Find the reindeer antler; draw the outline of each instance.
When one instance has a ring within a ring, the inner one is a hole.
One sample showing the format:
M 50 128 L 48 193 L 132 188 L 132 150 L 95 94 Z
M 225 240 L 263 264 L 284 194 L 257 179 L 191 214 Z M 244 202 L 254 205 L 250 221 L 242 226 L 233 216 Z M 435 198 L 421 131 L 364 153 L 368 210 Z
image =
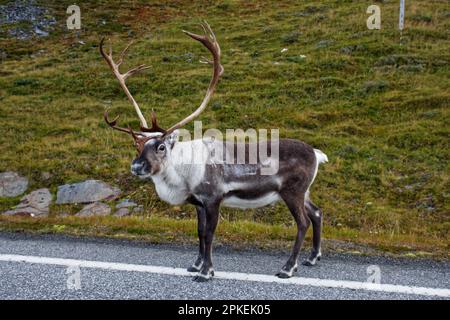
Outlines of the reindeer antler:
M 109 49 L 109 55 L 103 51 L 104 38 L 102 38 L 99 47 L 101 54 L 106 61 L 130 101 L 133 105 L 140 120 L 141 126 L 141 132 L 136 132 L 129 128 L 117 127 L 117 121 L 118 117 L 111 121 L 107 118 L 109 113 L 105 112 L 104 117 L 106 123 L 114 129 L 131 134 L 135 141 L 137 146 L 141 146 L 152 137 L 145 136 L 144 132 L 158 132 L 165 136 L 188 123 L 198 116 L 206 107 L 224 70 L 220 62 L 220 47 L 212 30 L 206 21 L 201 24 L 204 31 L 204 35 L 199 35 L 183 30 L 183 32 L 192 38 L 202 43 L 211 53 L 213 57 L 212 61 L 204 59 L 199 62 L 213 64 L 213 75 L 204 99 L 198 108 L 190 115 L 166 130 L 158 126 L 157 121 L 156 114 L 152 111 L 152 127 L 148 129 L 147 123 L 138 105 L 126 85 L 126 79 L 134 74 L 149 68 L 149 67 L 143 64 L 129 70 L 125 73 L 121 73 L 119 68 L 123 61 L 124 57 L 132 43 L 131 41 L 121 53 L 117 64 L 113 58 L 111 45 Z
M 150 67 L 143 64 L 133 68 L 122 74 L 119 69 L 120 65 L 123 63 L 125 55 L 128 51 L 133 42 L 131 41 L 124 49 L 121 53 L 117 64 L 114 60 L 112 56 L 112 50 L 110 45 L 109 55 L 103 51 L 104 38 L 102 38 L 99 47 L 100 52 L 103 57 L 113 72 L 113 73 L 118 80 L 120 85 L 124 91 L 128 98 L 135 108 L 137 114 L 140 120 L 141 131 L 146 132 L 160 132 L 164 134 L 166 130 L 164 130 L 158 126 L 152 115 L 152 128 L 147 128 L 147 122 L 144 117 L 141 111 L 139 106 L 130 92 L 126 84 L 126 79 L 133 75 L 149 68 Z M 132 134 L 133 137 L 140 136 L 146 136 L 141 133 L 130 130 L 132 129 L 121 128 L 116 125 L 118 117 L 117 117 L 112 121 L 108 121 L 108 114 L 106 111 L 104 117 L 108 125 L 109 125 L 114 129 Z
M 103 46 L 105 38 L 102 38 L 99 47 L 100 52 L 103 57 L 113 72 L 113 73 L 118 80 L 120 85 L 124 91 L 128 98 L 135 108 L 137 114 L 140 120 L 141 126 L 147 127 L 147 123 L 137 103 L 131 94 L 126 84 L 126 79 L 132 75 L 144 70 L 150 68 L 149 66 L 141 65 L 131 69 L 123 74 L 120 72 L 119 68 L 123 61 L 124 57 L 132 43 L 131 41 L 121 53 L 118 63 L 113 60 L 112 53 L 112 49 L 110 44 L 109 53 L 110 54 L 106 54 L 103 49 Z
M 187 117 L 166 130 L 165 135 L 169 134 L 179 128 L 184 126 L 198 116 L 203 112 L 212 96 L 213 93 L 221 75 L 223 74 L 224 69 L 220 62 L 221 50 L 214 33 L 208 23 L 205 20 L 201 25 L 204 31 L 204 35 L 200 35 L 196 34 L 183 30 L 183 32 L 192 38 L 202 43 L 211 53 L 214 59 L 211 61 L 204 59 L 199 62 L 211 64 L 213 66 L 213 75 L 208 88 L 205 96 L 202 102 L 198 108 L 191 114 Z

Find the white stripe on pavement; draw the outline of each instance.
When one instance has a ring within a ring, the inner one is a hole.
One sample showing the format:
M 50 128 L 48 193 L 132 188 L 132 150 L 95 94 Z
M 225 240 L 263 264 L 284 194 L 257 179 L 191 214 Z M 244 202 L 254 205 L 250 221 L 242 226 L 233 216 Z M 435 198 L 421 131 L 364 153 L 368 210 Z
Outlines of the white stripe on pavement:
M 275 276 L 260 274 L 252 274 L 232 272 L 215 272 L 215 278 L 220 279 L 257 282 L 290 284 L 295 285 L 334 288 L 338 288 L 358 290 L 364 290 L 405 294 L 412 294 L 443 297 L 450 298 L 450 289 L 420 287 L 399 285 L 387 284 L 377 284 L 365 282 L 338 280 L 312 278 L 296 277 L 285 279 L 281 279 Z M 0 254 L 0 261 L 11 262 L 20 262 L 51 265 L 66 266 L 76 266 L 86 268 L 102 269 L 118 271 L 139 272 L 179 276 L 191 276 L 194 274 L 189 272 L 184 269 L 167 267 L 108 262 L 82 260 L 58 258 L 18 255 Z

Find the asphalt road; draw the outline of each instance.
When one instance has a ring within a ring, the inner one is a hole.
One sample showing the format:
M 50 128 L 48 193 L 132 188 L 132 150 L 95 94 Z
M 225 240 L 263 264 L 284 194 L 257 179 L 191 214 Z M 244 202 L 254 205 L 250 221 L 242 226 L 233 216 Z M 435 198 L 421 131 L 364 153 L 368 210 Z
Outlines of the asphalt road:
M 323 252 L 323 259 L 314 267 L 301 266 L 292 281 L 278 281 L 273 277 L 288 257 L 287 252 L 269 252 L 256 250 L 236 251 L 222 246 L 214 251 L 214 264 L 217 278 L 207 283 L 197 283 L 183 270 L 194 261 L 197 251 L 195 247 L 189 246 L 156 245 L 132 241 L 47 235 L 40 236 L 17 233 L 0 233 L 0 299 L 221 299 L 287 299 L 291 300 L 312 299 L 450 299 L 450 263 L 427 260 L 396 259 L 383 257 L 366 257 Z M 373 290 L 364 287 L 370 275 L 379 275 L 381 285 Z M 74 269 L 73 264 L 80 265 L 79 269 Z M 407 292 L 424 292 L 419 294 Z

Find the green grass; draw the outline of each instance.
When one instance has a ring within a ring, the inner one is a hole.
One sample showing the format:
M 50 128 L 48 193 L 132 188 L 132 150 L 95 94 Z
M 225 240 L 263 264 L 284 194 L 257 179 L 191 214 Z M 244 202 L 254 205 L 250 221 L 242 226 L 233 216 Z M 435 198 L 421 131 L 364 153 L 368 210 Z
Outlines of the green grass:
M 54 192 L 59 184 L 90 178 L 101 179 L 120 186 L 125 195 L 145 205 L 145 210 L 137 219 L 144 224 L 159 220 L 191 223 L 195 213 L 191 207 L 172 208 L 158 199 L 151 185 L 136 180 L 127 172 L 134 153 L 130 138 L 107 128 L 102 119 L 103 110 L 110 106 L 112 114 L 121 114 L 122 125 L 138 126 L 138 118 L 98 52 L 98 41 L 103 36 L 111 37 L 116 53 L 133 37 L 137 43 L 131 48 L 126 65 L 148 64 L 153 67 L 145 73 L 129 80 L 129 87 L 147 116 L 153 108 L 158 113 L 162 126 L 169 126 L 196 108 L 202 98 L 210 77 L 209 68 L 196 62 L 205 52 L 201 46 L 182 34 L 181 29 L 198 31 L 197 22 L 205 18 L 214 29 L 221 45 L 225 72 L 211 105 L 201 116 L 204 128 L 280 128 L 281 137 L 300 139 L 327 153 L 331 163 L 322 166 L 312 190 L 312 198 L 325 211 L 326 237 L 394 247 L 412 243 L 418 248 L 448 250 L 450 226 L 449 184 L 450 26 L 448 1 L 416 1 L 406 7 L 406 27 L 401 38 L 398 29 L 398 2 L 382 3 L 382 30 L 367 31 L 365 12 L 370 1 L 205 1 L 185 2 L 173 0 L 160 5 L 143 1 L 98 1 L 79 4 L 82 14 L 82 31 L 65 31 L 65 10 L 71 1 L 45 1 L 46 5 L 57 18 L 58 26 L 50 37 L 24 41 L 7 38 L 4 27 L 0 29 L 0 49 L 7 56 L 0 65 L 0 171 L 15 170 L 31 179 L 31 188 L 48 187 Z M 293 222 L 286 208 L 281 204 L 274 207 L 244 211 L 224 209 L 221 214 L 224 222 L 242 226 L 242 232 L 254 232 L 251 226 L 262 226 L 275 238 L 281 235 L 270 226 L 292 226 Z M 80 208 L 71 206 L 53 206 L 50 220 L 65 212 L 74 212 Z M 21 228 L 19 223 L 0 216 L 0 225 Z M 18 199 L 0 200 L 0 210 L 10 208 Z M 35 223 L 45 230 L 53 225 L 45 219 Z M 125 220 L 110 218 L 107 225 L 122 224 Z M 52 177 L 44 179 L 41 172 L 50 172 Z M 263 243 L 265 237 L 252 237 Z M 359 235 L 349 240 L 348 234 Z

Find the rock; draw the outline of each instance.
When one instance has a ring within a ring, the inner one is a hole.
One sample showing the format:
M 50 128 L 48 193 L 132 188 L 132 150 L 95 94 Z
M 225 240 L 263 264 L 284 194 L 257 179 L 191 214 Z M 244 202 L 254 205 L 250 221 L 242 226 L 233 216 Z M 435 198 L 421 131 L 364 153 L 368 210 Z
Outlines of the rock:
M 30 39 L 34 36 L 48 36 L 49 32 L 53 30 L 56 24 L 56 19 L 47 8 L 38 5 L 35 0 L 17 0 L 15 1 L 9 1 L 5 4 L 0 6 L 0 25 L 6 26 L 9 35 L 17 39 L 22 40 Z
M 316 44 L 316 48 L 320 49 L 321 48 L 325 48 L 329 46 L 334 44 L 334 41 L 333 40 L 329 40 L 325 39 L 326 40 L 321 40 Z
M 138 206 L 136 205 L 138 204 L 134 202 L 129 200 L 130 199 L 126 199 L 124 200 L 118 204 L 116 206 L 117 209 L 126 208 L 130 208 Z
M 113 214 L 116 216 L 120 217 L 127 216 L 132 214 L 132 209 L 138 206 L 137 203 L 134 202 L 129 200 L 130 199 L 125 199 L 118 204 L 116 205 L 116 209 L 119 209 Z
M 41 178 L 44 180 L 48 180 L 52 178 L 52 174 L 49 172 L 42 172 L 41 174 Z
M 138 206 L 133 209 L 133 213 L 138 213 L 143 212 L 143 208 L 144 209 L 142 205 L 140 205 Z
M 25 215 L 33 217 L 40 216 L 47 216 L 49 212 L 49 207 L 52 201 L 52 196 L 49 190 L 45 188 L 34 191 L 27 195 L 22 198 L 20 204 L 13 209 L 5 212 L 4 215 Z
M 25 192 L 28 186 L 28 179 L 22 177 L 15 172 L 4 172 L 0 174 L 0 197 L 15 197 Z
M 63 185 L 58 187 L 56 204 L 76 203 L 86 203 L 97 202 L 97 201 L 114 199 L 120 195 L 120 189 L 111 186 L 101 181 L 97 180 L 88 180 L 78 183 L 73 184 L 69 184 Z
M 340 50 L 340 52 L 348 55 L 351 55 L 356 52 L 363 52 L 367 51 L 367 48 L 363 45 L 359 45 L 359 44 L 357 45 L 351 45 L 343 47 Z
M 105 216 L 110 214 L 111 212 L 111 208 L 107 205 L 103 203 L 99 202 L 94 202 L 96 203 L 89 204 L 82 208 L 82 210 L 77 213 L 76 216 L 82 217 L 97 216 Z
M 125 208 L 121 208 L 114 213 L 115 216 L 121 217 L 131 215 L 131 211 L 127 208 L 123 207 Z
M 37 25 L 34 29 L 35 34 L 40 35 L 38 36 L 43 36 L 45 37 L 49 35 L 49 33 L 43 30 L 41 30 Z
M 305 60 L 306 56 L 307 55 L 297 55 L 293 56 L 290 56 L 286 57 L 286 60 L 290 62 L 299 63 L 303 62 Z
M 45 216 L 49 213 L 43 213 L 39 210 L 32 207 L 26 207 L 22 208 L 17 208 L 10 210 L 7 211 L 2 214 L 7 215 L 25 216 L 34 217 Z
M 34 191 L 22 198 L 22 201 L 26 202 L 28 205 L 36 208 L 43 211 L 47 211 L 48 213 L 48 209 L 52 201 L 52 196 L 48 188 L 43 188 Z

